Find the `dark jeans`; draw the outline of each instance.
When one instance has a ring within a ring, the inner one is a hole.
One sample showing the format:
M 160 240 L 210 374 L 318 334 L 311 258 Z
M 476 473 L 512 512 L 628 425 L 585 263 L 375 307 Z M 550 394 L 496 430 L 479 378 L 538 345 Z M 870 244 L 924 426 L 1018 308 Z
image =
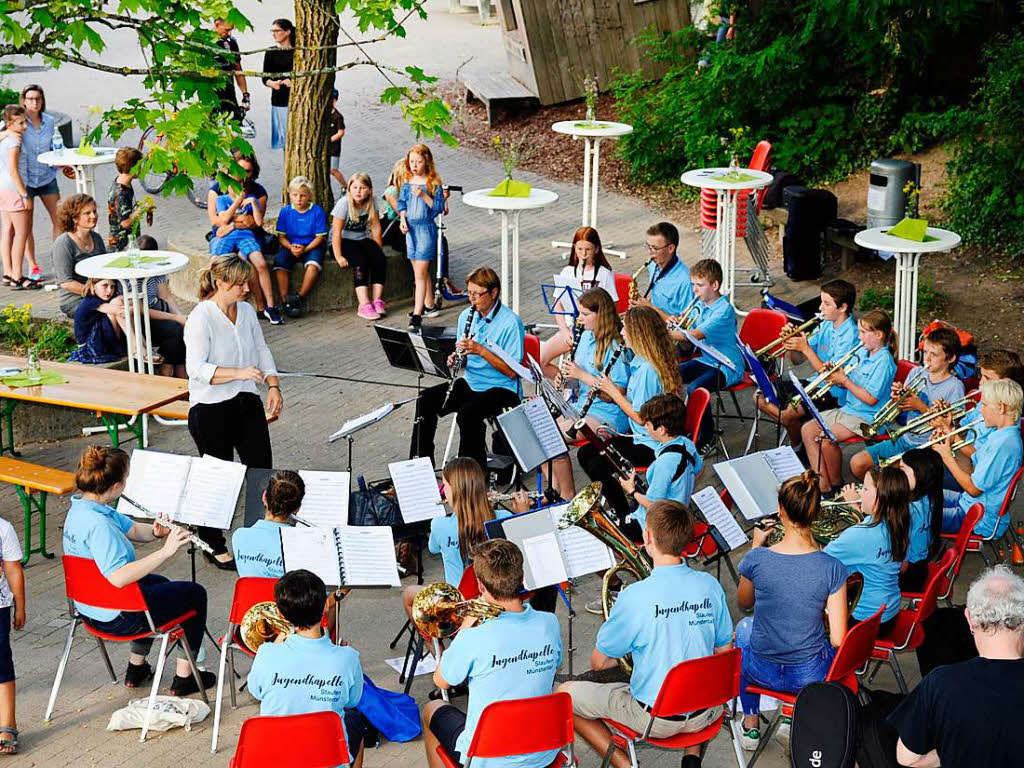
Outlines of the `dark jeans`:
M 148 574 L 138 581 L 154 623 L 157 627 L 190 610 L 195 610 L 196 614 L 183 623 L 185 635 L 193 654 L 197 654 L 202 642 L 207 612 L 207 593 L 202 585 L 189 581 L 170 581 L 165 577 L 155 574 Z M 144 612 L 122 612 L 118 617 L 110 621 L 99 621 L 85 617 L 86 624 L 111 635 L 128 636 L 150 631 Z M 141 655 L 147 655 L 154 641 L 150 638 L 130 641 L 131 651 Z
M 702 387 L 712 392 L 725 388 L 725 378 L 721 370 L 694 359 L 686 361 L 680 365 L 680 375 L 687 388 L 687 395 L 691 394 L 698 388 Z M 706 409 L 699 428 L 697 446 L 701 449 L 709 443 L 713 436 L 714 416 L 713 418 L 714 405 Z
M 183 365 L 185 361 L 185 346 L 183 338 L 183 327 L 180 323 L 170 320 L 150 319 L 151 345 L 157 348 L 167 364 Z
M 363 240 L 343 239 L 341 248 L 343 257 L 348 261 L 353 270 L 353 283 L 355 287 L 362 287 L 370 285 L 385 285 L 387 266 L 385 256 L 382 249 L 374 240 L 368 238 Z
M 425 456 L 434 459 L 434 440 L 439 416 L 455 412 L 460 436 L 458 455 L 475 459 L 486 473 L 487 466 L 486 435 L 486 419 L 502 413 L 505 409 L 519 404 L 521 398 L 509 389 L 497 387 L 480 392 L 473 391 L 464 379 L 458 379 L 446 406 L 441 408 L 448 388 L 448 383 L 439 384 L 424 390 L 418 399 L 410 449 L 410 458 Z M 495 450 L 504 454 L 504 439 L 495 434 Z
M 618 477 L 607 460 L 593 445 L 588 444 L 581 447 L 578 452 L 578 460 L 585 473 L 593 481 L 602 482 L 602 492 L 615 514 L 620 527 L 624 525 L 626 517 L 630 511 L 629 501 L 618 482 Z M 652 463 L 655 457 L 654 451 L 646 445 L 639 444 L 627 437 L 616 437 L 609 442 L 628 461 L 635 467 L 647 467 Z
M 251 393 L 241 393 L 228 400 L 213 404 L 196 403 L 191 405 L 188 416 L 189 431 L 201 456 L 208 455 L 227 461 L 233 461 L 236 450 L 240 462 L 249 467 L 272 468 L 272 454 L 269 433 L 262 401 L 258 395 Z M 227 551 L 224 533 L 218 529 L 202 526 L 197 528 L 198 535 L 218 554 Z

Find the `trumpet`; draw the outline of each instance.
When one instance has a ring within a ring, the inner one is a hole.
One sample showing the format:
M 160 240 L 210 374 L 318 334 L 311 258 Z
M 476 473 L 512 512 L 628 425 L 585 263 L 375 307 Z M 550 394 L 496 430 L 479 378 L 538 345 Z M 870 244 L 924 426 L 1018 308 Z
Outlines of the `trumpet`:
M 952 443 L 951 448 L 954 452 L 970 445 L 977 439 L 977 433 L 974 424 L 970 424 L 961 426 L 947 433 L 937 435 L 916 448 L 921 449 L 929 448 L 939 443 L 944 442 L 947 438 L 966 433 L 964 438 Z M 883 460 L 879 463 L 881 467 L 886 467 L 899 462 L 902 458 L 903 452 L 892 457 Z
M 824 395 L 830 387 L 829 377 L 841 369 L 848 376 L 860 363 L 860 353 L 864 345 L 861 343 L 837 360 L 826 364 L 825 369 L 806 385 L 805 392 L 809 398 L 813 399 Z M 802 401 L 798 394 L 790 402 L 790 407 L 796 408 Z
M 777 338 L 755 352 L 755 356 L 759 358 L 770 359 L 778 358 L 786 353 L 785 342 L 798 335 L 814 328 L 824 320 L 824 315 L 820 313 L 816 313 L 813 317 L 799 325 L 783 331 Z
M 912 384 L 906 384 L 881 407 L 871 422 L 861 424 L 861 432 L 865 438 L 875 438 L 880 436 L 883 428 L 898 417 L 903 409 L 903 405 L 912 397 L 916 397 L 924 388 L 927 375 L 922 368 Z
M 426 635 L 436 639 L 448 637 L 454 634 L 467 616 L 476 616 L 481 622 L 497 617 L 505 610 L 501 607 L 481 599 L 465 600 L 458 588 L 445 582 L 438 582 L 426 586 L 414 597 L 412 609 L 412 619 L 417 628 Z
M 942 404 L 935 408 L 928 410 L 908 421 L 902 426 L 892 431 L 889 435 L 891 439 L 896 440 L 908 433 L 923 434 L 931 430 L 930 424 L 935 418 L 950 415 L 952 421 L 956 421 L 963 417 L 968 411 L 967 407 L 978 393 L 975 389 L 960 399 L 950 403 Z
M 668 323 L 668 328 L 669 332 L 678 332 L 691 329 L 700 316 L 699 306 L 700 298 L 695 296 L 678 317 Z
M 180 529 L 185 531 L 192 546 L 193 546 L 208 554 L 214 554 L 213 548 L 198 536 L 190 531 L 186 528 L 166 518 L 156 514 L 139 503 L 122 494 L 121 498 L 138 509 L 146 516 L 153 518 L 154 522 L 164 527 L 171 529 Z

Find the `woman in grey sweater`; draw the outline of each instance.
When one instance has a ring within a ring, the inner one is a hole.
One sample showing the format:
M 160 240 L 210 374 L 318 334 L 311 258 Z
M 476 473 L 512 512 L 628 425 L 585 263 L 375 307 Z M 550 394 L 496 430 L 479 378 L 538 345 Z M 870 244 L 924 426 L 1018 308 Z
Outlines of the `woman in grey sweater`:
M 63 233 L 55 240 L 52 248 L 55 276 L 60 288 L 58 297 L 61 311 L 72 318 L 84 294 L 86 279 L 75 272 L 75 267 L 80 261 L 106 252 L 104 240 L 95 230 L 98 220 L 97 206 L 94 198 L 85 194 L 74 194 L 61 201 L 58 211 L 59 222 Z

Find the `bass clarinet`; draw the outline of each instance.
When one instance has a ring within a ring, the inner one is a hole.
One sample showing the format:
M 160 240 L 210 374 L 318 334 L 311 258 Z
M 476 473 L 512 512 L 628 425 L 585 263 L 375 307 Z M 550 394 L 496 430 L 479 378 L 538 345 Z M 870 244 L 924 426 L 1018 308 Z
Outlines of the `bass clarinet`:
M 455 383 L 465 365 L 467 354 L 465 350 L 460 348 L 455 350 L 455 360 L 451 368 L 451 378 L 441 407 L 442 411 L 446 407 L 453 391 Z M 473 320 L 476 314 L 476 308 L 471 306 L 467 315 L 462 332 L 461 340 L 468 340 L 470 337 L 470 332 Z
M 595 385 L 590 390 L 579 412 L 576 423 L 566 432 L 570 440 L 575 438 L 586 418 L 588 412 L 600 392 L 599 388 Z M 614 349 L 608 362 L 601 372 L 601 376 L 607 376 L 615 365 L 622 354 L 624 350 L 625 346 L 621 344 Z

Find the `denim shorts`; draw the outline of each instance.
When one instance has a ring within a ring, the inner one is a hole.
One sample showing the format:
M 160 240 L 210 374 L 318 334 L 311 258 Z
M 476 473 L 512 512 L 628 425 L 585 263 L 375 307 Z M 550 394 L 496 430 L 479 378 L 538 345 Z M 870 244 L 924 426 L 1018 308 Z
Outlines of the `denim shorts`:
M 296 257 L 287 248 L 281 247 L 275 256 L 273 270 L 291 271 L 296 263 L 302 263 L 306 266 L 315 266 L 318 270 L 322 270 L 324 257 L 324 248 L 320 247 Z
M 28 197 L 32 198 L 49 195 L 59 195 L 59 189 L 56 177 L 47 184 L 40 186 L 27 186 Z
M 10 639 L 12 615 L 12 606 L 0 608 L 0 685 L 15 680 L 15 674 Z

